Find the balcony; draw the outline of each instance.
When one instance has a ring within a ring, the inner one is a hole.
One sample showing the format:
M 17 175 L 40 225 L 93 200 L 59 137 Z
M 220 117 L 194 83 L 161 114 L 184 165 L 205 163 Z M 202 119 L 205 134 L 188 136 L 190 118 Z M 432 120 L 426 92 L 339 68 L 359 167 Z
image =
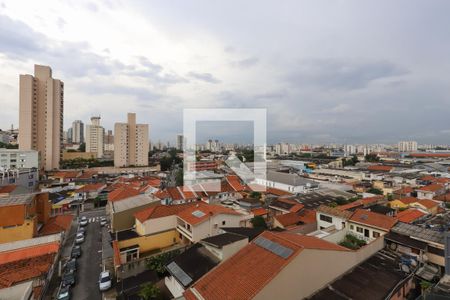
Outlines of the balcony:
M 179 232 L 188 239 L 192 241 L 192 232 L 188 230 L 188 229 L 181 225 L 177 225 L 177 228 L 178 232 Z

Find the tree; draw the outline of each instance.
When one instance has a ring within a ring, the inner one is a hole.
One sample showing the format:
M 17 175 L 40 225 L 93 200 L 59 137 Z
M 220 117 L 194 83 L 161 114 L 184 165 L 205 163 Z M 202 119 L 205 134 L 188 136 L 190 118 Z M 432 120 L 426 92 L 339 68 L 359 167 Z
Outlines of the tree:
M 261 193 L 259 192 L 253 191 L 250 193 L 250 197 L 252 198 L 259 199 L 261 198 Z
M 179 168 L 176 172 L 175 179 L 177 187 L 178 186 L 183 186 L 184 180 L 183 168 Z
M 81 143 L 78 149 L 80 153 L 81 152 L 86 152 L 86 144 L 85 143 Z
M 145 300 L 155 299 L 159 298 L 159 297 L 161 293 L 160 289 L 153 283 L 149 282 L 151 283 L 148 283 L 141 285 L 141 288 L 138 294 L 139 296 L 140 297 Z
M 379 159 L 378 155 L 374 153 L 370 153 L 370 154 L 365 155 L 365 160 L 368 162 L 378 162 L 379 160 Z
M 267 225 L 263 217 L 261 216 L 256 216 L 250 220 L 254 228 L 258 228 L 267 229 Z
M 383 191 L 379 189 L 375 188 L 371 188 L 367 190 L 367 192 L 372 194 L 381 195 L 383 194 Z
M 162 254 L 150 257 L 147 261 L 147 268 L 154 271 L 158 273 L 159 276 L 163 276 L 166 272 L 165 266 L 166 266 L 169 261 L 179 254 L 179 253 L 178 249 L 174 251 L 168 252 L 162 253 Z

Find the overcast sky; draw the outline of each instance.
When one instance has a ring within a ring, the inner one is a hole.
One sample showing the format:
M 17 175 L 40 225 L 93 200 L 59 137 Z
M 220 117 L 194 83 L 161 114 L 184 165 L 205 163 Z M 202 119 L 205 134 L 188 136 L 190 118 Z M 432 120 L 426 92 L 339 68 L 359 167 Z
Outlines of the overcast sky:
M 63 1 L 0 1 L 0 128 L 5 129 L 18 124 L 18 88 L 19 74 L 32 73 L 34 63 L 52 66 L 54 77 L 65 81 L 64 121 L 66 129 L 75 118 L 88 122 L 91 115 L 100 114 L 105 129 L 112 129 L 114 122 L 125 121 L 127 112 L 136 112 L 138 121 L 150 123 L 150 140 L 174 141 L 176 134 L 182 132 L 182 108 L 268 108 L 268 142 L 296 142 L 389 143 L 404 139 L 414 139 L 424 143 L 450 143 L 450 1 L 401 1 L 321 0 L 299 1 L 122 1 L 108 0 L 95 2 L 75 0 Z

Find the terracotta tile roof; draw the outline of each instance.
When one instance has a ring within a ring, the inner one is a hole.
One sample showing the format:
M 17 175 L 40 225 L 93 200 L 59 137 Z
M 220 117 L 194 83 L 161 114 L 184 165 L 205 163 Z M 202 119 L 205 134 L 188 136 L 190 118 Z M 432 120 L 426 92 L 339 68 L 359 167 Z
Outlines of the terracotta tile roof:
M 17 185 L 11 184 L 9 185 L 8 185 L 0 187 L 0 194 L 8 194 L 14 191 L 17 187 Z
M 17 261 L 30 258 L 37 257 L 48 254 L 58 252 L 59 248 L 59 242 L 54 242 L 50 243 L 33 246 L 9 251 L 5 251 L 0 253 L 0 265 Z
M 290 212 L 290 213 L 274 216 L 274 219 L 278 221 L 283 227 L 286 227 L 294 225 L 298 225 L 302 223 L 303 223 L 301 217 L 295 212 Z
M 378 165 L 372 165 L 367 168 L 370 171 L 375 171 L 390 172 L 393 168 L 392 166 Z
M 299 215 L 301 221 L 306 224 L 315 223 L 316 223 L 316 211 L 308 209 L 305 209 L 300 212 L 296 214 Z
M 57 178 L 77 178 L 82 173 L 79 171 L 60 171 L 55 173 L 54 173 L 52 177 Z
M 445 193 L 447 194 L 439 195 L 434 197 L 434 200 L 446 202 L 450 202 L 450 193 Z
M 50 253 L 34 257 L 22 259 L 17 261 L 5 263 L 0 265 L 0 289 L 12 286 L 12 285 L 38 277 L 47 275 L 48 272 L 54 261 L 56 253 Z
M 342 210 L 336 207 L 337 208 L 330 207 L 325 205 L 321 205 L 317 208 L 317 212 L 322 212 L 322 213 L 338 217 L 345 219 L 349 219 L 352 215 L 352 212 L 346 211 L 347 210 Z
M 401 202 L 406 205 L 408 205 L 412 203 L 414 203 L 418 201 L 418 199 L 414 197 L 402 197 L 404 198 L 396 199 L 393 201 L 397 200 Z
M 184 210 L 180 211 L 177 215 L 186 222 L 192 225 L 195 225 L 207 220 L 211 216 L 220 214 L 241 215 L 241 214 L 237 212 L 232 209 L 228 208 L 218 205 L 214 205 L 208 204 L 201 202 L 196 202 L 195 205 L 191 206 Z M 205 215 L 198 217 L 192 214 L 196 211 L 201 211 Z
M 279 244 L 292 250 L 292 254 L 285 259 L 255 244 L 256 239 L 243 248 L 233 256 L 212 270 L 194 284 L 192 287 L 204 299 L 219 299 L 223 300 L 240 299 L 249 299 L 253 298 L 294 259 L 304 249 L 315 249 L 345 251 L 350 251 L 341 246 L 324 241 L 317 238 L 288 233 L 275 233 L 266 231 L 259 236 Z M 183 294 L 188 299 L 197 299 L 193 292 L 189 290 Z
M 154 196 L 162 200 L 163 199 L 170 198 L 170 194 L 166 191 L 168 190 L 160 190 L 155 193 L 154 192 Z
M 350 219 L 351 222 L 353 222 L 373 227 L 381 229 L 387 231 L 389 231 L 392 226 L 394 226 L 397 221 L 395 218 L 362 209 L 357 209 L 353 214 Z
M 417 201 L 416 202 L 425 207 L 428 209 L 434 208 L 435 207 L 439 205 L 439 203 L 435 201 L 427 199 L 421 199 Z
M 60 215 L 49 218 L 48 222 L 43 226 L 39 232 L 39 235 L 48 235 L 67 231 L 69 230 L 73 220 L 73 215 Z
M 150 207 L 149 207 L 138 212 L 133 215 L 142 223 L 146 221 L 146 220 L 153 219 L 175 215 L 184 210 L 195 205 L 195 203 L 185 203 L 187 204 L 171 205 L 161 205 Z
M 96 183 L 94 184 L 87 184 L 80 188 L 75 191 L 75 192 L 79 193 L 86 192 L 93 192 L 98 191 L 107 186 L 103 183 Z
M 255 208 L 257 209 L 252 209 L 251 212 L 255 216 L 262 216 L 267 215 L 269 211 L 267 209 L 263 208 Z
M 430 185 L 429 185 L 422 187 L 416 190 L 420 191 L 433 192 L 435 192 L 444 189 L 444 188 L 445 187 L 440 184 L 432 184 Z
M 394 193 L 399 194 L 406 194 L 411 193 L 413 192 L 413 188 L 409 186 L 406 186 L 394 191 Z
M 80 179 L 89 179 L 93 177 L 99 173 L 97 171 L 93 171 L 89 170 L 90 171 L 85 171 L 79 176 L 77 177 Z
M 114 190 L 108 194 L 108 201 L 109 201 L 113 202 L 118 201 L 131 197 L 139 195 L 140 193 L 139 191 L 133 188 L 127 187 L 129 188 L 118 188 Z
M 365 207 L 371 204 L 374 204 L 384 199 L 383 196 L 376 196 L 372 197 L 369 197 L 357 200 L 350 203 L 339 206 L 336 208 L 343 210 L 349 210 L 356 207 Z
M 335 207 L 337 208 L 344 211 L 352 209 L 356 207 L 362 207 L 364 206 L 362 202 L 361 204 L 361 201 L 357 200 L 356 201 L 346 204 Z
M 367 205 L 371 204 L 376 203 L 384 199 L 384 197 L 380 195 L 381 196 L 376 196 L 363 198 L 359 200 L 363 205 Z
M 416 209 L 408 209 L 398 213 L 397 216 L 398 221 L 406 223 L 410 223 L 426 215 L 426 213 Z
M 302 204 L 295 204 L 290 210 L 290 212 L 297 212 L 303 209 L 304 207 L 304 205 Z
M 226 179 L 231 186 L 232 186 L 234 190 L 240 192 L 245 190 L 245 185 L 241 184 L 239 177 L 236 175 L 228 175 L 226 178 Z

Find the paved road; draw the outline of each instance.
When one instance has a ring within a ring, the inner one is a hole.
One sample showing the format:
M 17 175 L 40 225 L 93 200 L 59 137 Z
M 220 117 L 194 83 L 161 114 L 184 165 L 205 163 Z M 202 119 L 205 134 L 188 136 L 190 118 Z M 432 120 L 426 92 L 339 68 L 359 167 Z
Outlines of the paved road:
M 98 277 L 101 271 L 101 259 L 102 255 L 101 251 L 102 247 L 102 229 L 100 225 L 100 217 L 105 215 L 105 210 L 97 210 L 95 211 L 89 211 L 81 213 L 80 216 L 85 216 L 88 218 L 89 222 L 86 229 L 87 233 L 85 238 L 85 242 L 81 245 L 82 251 L 82 255 L 78 261 L 77 283 L 72 290 L 73 299 L 80 300 L 97 300 L 102 299 L 101 294 L 98 288 Z

